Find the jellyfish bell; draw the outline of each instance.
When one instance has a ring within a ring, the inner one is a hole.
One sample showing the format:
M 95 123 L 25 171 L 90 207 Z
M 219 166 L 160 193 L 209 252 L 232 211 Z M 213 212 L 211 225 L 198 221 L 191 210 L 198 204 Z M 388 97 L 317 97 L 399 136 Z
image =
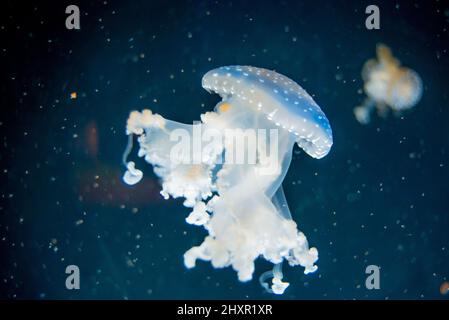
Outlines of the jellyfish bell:
M 251 280 L 255 269 L 254 262 L 259 256 L 275 264 L 273 270 L 265 274 L 259 279 L 264 288 L 275 294 L 282 294 L 289 284 L 282 281 L 281 265 L 284 260 L 291 266 L 302 265 L 306 274 L 317 270 L 318 250 L 309 247 L 307 239 L 293 220 L 281 186 L 290 164 L 293 146 L 296 142 L 307 154 L 318 159 L 328 154 L 333 142 L 331 127 L 324 113 L 307 92 L 292 80 L 276 72 L 265 69 L 246 66 L 225 66 L 207 72 L 202 79 L 202 85 L 207 91 L 219 94 L 222 98 L 213 111 L 201 115 L 202 124 L 192 126 L 168 120 L 148 110 L 141 112 L 132 112 L 128 120 L 127 135 L 137 135 L 140 147 L 138 154 L 151 164 L 161 180 L 162 188 L 161 194 L 165 197 L 185 197 L 184 205 L 193 209 L 185 222 L 204 227 L 208 234 L 200 245 L 189 249 L 184 255 L 184 263 L 187 268 L 193 268 L 198 259 L 208 261 L 216 268 L 231 267 L 236 270 L 240 281 Z M 178 146 L 172 134 L 181 130 L 191 137 L 198 128 L 203 131 L 215 130 L 223 135 L 222 139 L 208 142 L 208 148 L 204 148 L 205 140 L 195 142 L 202 148 L 188 148 L 182 152 L 173 152 Z M 124 159 L 131 176 L 136 168 Z M 239 161 L 239 148 L 248 154 Z M 193 158 L 200 159 L 200 162 L 179 161 Z M 250 141 L 246 144 L 237 144 L 238 140 Z M 124 156 L 125 159 L 131 150 L 128 146 Z M 272 277 L 272 285 L 265 282 Z
M 385 116 L 389 108 L 397 113 L 415 106 L 421 98 L 423 89 L 422 80 L 416 72 L 408 68 L 402 67 L 397 59 L 393 57 L 390 49 L 384 45 L 378 45 L 377 50 L 377 59 L 371 59 L 366 62 L 362 70 L 362 76 L 364 83 L 364 90 L 367 96 L 362 105 L 355 108 L 354 113 L 356 118 L 360 123 L 365 124 L 370 121 L 371 112 L 376 108 L 379 115 Z
M 305 90 L 292 80 L 278 73 L 267 69 L 245 66 L 226 66 L 209 71 L 203 76 L 202 85 L 208 92 L 214 92 L 220 95 L 223 100 L 216 107 L 219 116 L 208 114 L 202 116 L 203 122 L 208 123 L 212 116 L 215 125 L 231 128 L 261 128 L 267 130 L 275 129 L 278 134 L 277 143 L 277 149 L 279 156 L 276 162 L 279 163 L 280 174 L 272 174 L 273 178 L 277 177 L 279 181 L 266 190 L 269 197 L 273 196 L 284 177 L 290 163 L 294 141 L 311 156 L 318 159 L 327 155 L 333 143 L 332 131 L 327 118 L 316 103 Z M 258 158 L 263 157 L 265 153 L 259 147 Z M 268 182 L 271 175 L 265 174 Z
M 287 131 L 294 136 L 299 146 L 303 148 L 306 153 L 315 158 L 322 158 L 328 153 L 332 145 L 332 131 L 328 120 L 320 108 L 309 94 L 295 82 L 285 76 L 270 70 L 261 68 L 240 66 L 229 66 L 217 68 L 208 72 L 203 76 L 202 85 L 207 91 L 219 94 L 224 101 L 228 101 L 227 106 L 235 105 L 252 110 L 256 116 L 260 117 L 260 113 L 265 116 L 267 120 L 273 123 L 278 127 Z

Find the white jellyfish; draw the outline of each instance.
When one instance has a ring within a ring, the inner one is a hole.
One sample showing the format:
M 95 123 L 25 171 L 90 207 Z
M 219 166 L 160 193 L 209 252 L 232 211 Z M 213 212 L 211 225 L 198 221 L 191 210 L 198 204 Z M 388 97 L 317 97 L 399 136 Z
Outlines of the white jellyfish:
M 389 106 L 395 113 L 399 113 L 404 110 L 412 108 L 418 103 L 421 98 L 423 89 L 421 80 L 418 74 L 412 70 L 401 66 L 399 60 L 393 57 L 391 50 L 386 46 L 381 44 L 377 46 L 377 59 L 371 59 L 366 62 L 362 70 L 362 76 L 364 83 L 364 90 L 367 97 L 361 106 L 354 108 L 354 113 L 356 118 L 360 123 L 365 124 L 369 123 L 370 119 L 370 114 L 376 106 L 379 115 L 384 116 L 388 110 Z
M 236 270 L 240 281 L 252 280 L 255 259 L 262 257 L 274 264 L 273 271 L 266 272 L 260 278 L 260 283 L 270 292 L 281 295 L 289 284 L 283 281 L 281 266 L 284 260 L 291 266 L 302 265 L 306 274 L 315 271 L 318 252 L 316 248 L 309 248 L 308 241 L 292 219 L 282 188 L 282 183 L 291 161 L 292 151 L 295 141 L 309 155 L 318 159 L 327 155 L 333 143 L 332 132 L 328 120 L 317 104 L 298 84 L 286 77 L 273 71 L 247 66 L 227 66 L 212 70 L 203 76 L 202 85 L 207 91 L 218 93 L 222 98 L 213 111 L 201 115 L 201 123 L 189 125 L 167 120 L 149 110 L 131 112 L 127 125 L 127 135 L 137 135 L 140 147 L 138 155 L 153 165 L 155 174 L 161 179 L 162 189 L 161 194 L 165 197 L 185 197 L 184 205 L 193 209 L 186 219 L 187 223 L 203 226 L 208 233 L 201 245 L 190 248 L 184 255 L 184 263 L 187 268 L 193 268 L 198 259 L 208 261 L 216 268 L 231 266 Z M 125 174 L 124 181 L 131 184 L 141 178 L 141 172 L 135 168 L 133 162 L 125 162 L 131 147 L 130 143 L 124 155 L 124 163 L 128 170 Z M 245 152 L 244 157 L 240 157 L 239 150 Z M 271 286 L 265 281 L 272 277 Z M 247 141 L 243 145 L 236 141 Z

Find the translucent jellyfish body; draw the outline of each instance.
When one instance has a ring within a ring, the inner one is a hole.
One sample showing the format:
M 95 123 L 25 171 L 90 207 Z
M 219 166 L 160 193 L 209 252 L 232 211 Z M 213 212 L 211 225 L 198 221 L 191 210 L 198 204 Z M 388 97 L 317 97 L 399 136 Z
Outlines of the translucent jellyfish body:
M 207 112 L 201 115 L 201 122 L 189 125 L 167 120 L 149 110 L 131 112 L 127 125 L 127 135 L 137 135 L 140 148 L 137 154 L 151 164 L 162 185 L 161 193 L 166 199 L 183 197 L 185 206 L 193 209 L 186 219 L 187 223 L 204 227 L 208 234 L 200 245 L 191 248 L 184 253 L 184 263 L 187 268 L 193 268 L 198 259 L 208 261 L 216 268 L 231 266 L 236 270 L 240 281 L 251 280 L 254 272 L 254 262 L 259 256 L 275 264 L 273 270 L 263 273 L 259 279 L 263 287 L 274 294 L 282 294 L 289 284 L 282 281 L 282 264 L 284 260 L 292 266 L 301 265 L 306 273 L 314 272 L 317 268 L 318 250 L 310 247 L 304 234 L 299 231 L 291 216 L 282 187 L 282 183 L 291 161 L 292 150 L 295 142 L 308 154 L 315 158 L 323 158 L 329 151 L 333 142 L 331 127 L 325 115 L 311 97 L 297 83 L 282 75 L 266 69 L 244 66 L 229 66 L 211 70 L 203 76 L 202 85 L 207 91 L 218 93 L 222 99 L 213 112 Z M 142 172 L 135 168 L 134 162 L 127 162 L 126 158 L 131 149 L 129 145 L 124 155 L 124 164 L 128 169 L 124 176 L 124 181 L 129 184 L 137 183 L 143 176 Z
M 388 108 L 392 109 L 395 113 L 399 113 L 404 110 L 414 107 L 421 99 L 423 88 L 421 79 L 415 71 L 401 66 L 399 60 L 393 57 L 390 49 L 384 45 L 377 45 L 377 59 L 371 59 L 366 62 L 362 70 L 362 76 L 364 83 L 364 90 L 367 96 L 362 105 L 355 108 L 354 113 L 357 120 L 363 124 L 369 123 L 371 112 L 376 108 L 379 115 L 383 116 L 387 114 Z

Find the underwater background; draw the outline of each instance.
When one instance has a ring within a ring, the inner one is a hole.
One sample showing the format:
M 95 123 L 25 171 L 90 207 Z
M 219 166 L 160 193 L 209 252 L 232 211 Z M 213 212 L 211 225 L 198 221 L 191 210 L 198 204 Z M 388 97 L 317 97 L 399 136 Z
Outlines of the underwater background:
M 0 87 L 0 298 L 9 299 L 448 299 L 442 288 L 449 282 L 449 34 L 449 4 L 445 1 L 104 1 L 45 2 L 7 1 L 1 2 Z M 201 88 L 201 76 L 215 67 L 238 64 L 274 69 L 298 82 L 318 103 L 331 123 L 335 142 L 328 156 L 318 161 L 295 146 L 292 162 L 283 185 L 293 218 L 319 252 L 318 271 L 304 276 L 302 267 L 284 267 L 284 273 L 291 285 L 281 297 L 265 293 L 256 278 L 272 265 L 258 259 L 253 281 L 240 283 L 233 268 L 213 269 L 209 262 L 199 262 L 194 269 L 186 270 L 182 257 L 186 250 L 201 243 L 207 232 L 184 222 L 190 210 L 179 199 L 164 201 L 150 165 L 132 155 L 145 174 L 143 182 L 130 188 L 120 180 L 125 170 L 120 161 L 126 144 L 125 125 L 130 111 L 149 108 L 167 118 L 190 124 L 221 99 Z M 377 43 L 386 43 L 400 61 L 420 74 L 425 89 L 420 104 L 400 116 L 376 117 L 365 127 L 355 120 L 352 109 L 364 100 L 360 71 L 365 61 L 374 57 Z M 81 30 L 65 29 L 65 7 L 70 4 L 77 4 L 81 11 Z M 81 271 L 80 290 L 65 289 L 65 268 L 74 263 Z M 380 30 L 365 29 L 365 9 L 370 3 L 380 7 Z M 380 266 L 380 290 L 367 290 L 365 268 L 369 265 Z

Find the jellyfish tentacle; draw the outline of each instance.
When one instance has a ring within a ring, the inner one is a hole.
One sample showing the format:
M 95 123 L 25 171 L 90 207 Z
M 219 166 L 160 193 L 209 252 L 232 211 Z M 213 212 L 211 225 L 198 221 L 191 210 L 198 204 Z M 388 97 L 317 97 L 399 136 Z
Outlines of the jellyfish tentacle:
M 259 281 L 260 285 L 269 293 L 275 294 L 279 295 L 284 293 L 285 289 L 289 286 L 289 282 L 283 282 L 282 262 L 274 265 L 273 269 L 265 272 L 259 276 Z M 271 288 L 267 281 L 268 279 L 272 279 Z
M 128 140 L 127 145 L 124 152 L 123 153 L 122 158 L 122 162 L 125 167 L 127 167 L 128 163 L 127 159 L 132 150 L 133 146 L 133 134 L 129 133 L 131 134 L 128 134 Z
M 135 163 L 132 161 L 127 162 L 127 159 L 132 150 L 133 144 L 133 134 L 129 132 L 128 137 L 128 142 L 125 150 L 122 156 L 122 162 L 123 164 L 127 169 L 123 177 L 123 181 L 127 184 L 129 185 L 133 185 L 137 183 L 141 180 L 143 176 L 143 172 L 140 170 L 135 168 Z
M 135 168 L 135 164 L 132 160 L 126 164 L 127 170 L 123 176 L 123 180 L 126 184 L 131 185 L 133 185 L 137 183 L 141 180 L 143 176 L 143 172 L 140 170 Z

